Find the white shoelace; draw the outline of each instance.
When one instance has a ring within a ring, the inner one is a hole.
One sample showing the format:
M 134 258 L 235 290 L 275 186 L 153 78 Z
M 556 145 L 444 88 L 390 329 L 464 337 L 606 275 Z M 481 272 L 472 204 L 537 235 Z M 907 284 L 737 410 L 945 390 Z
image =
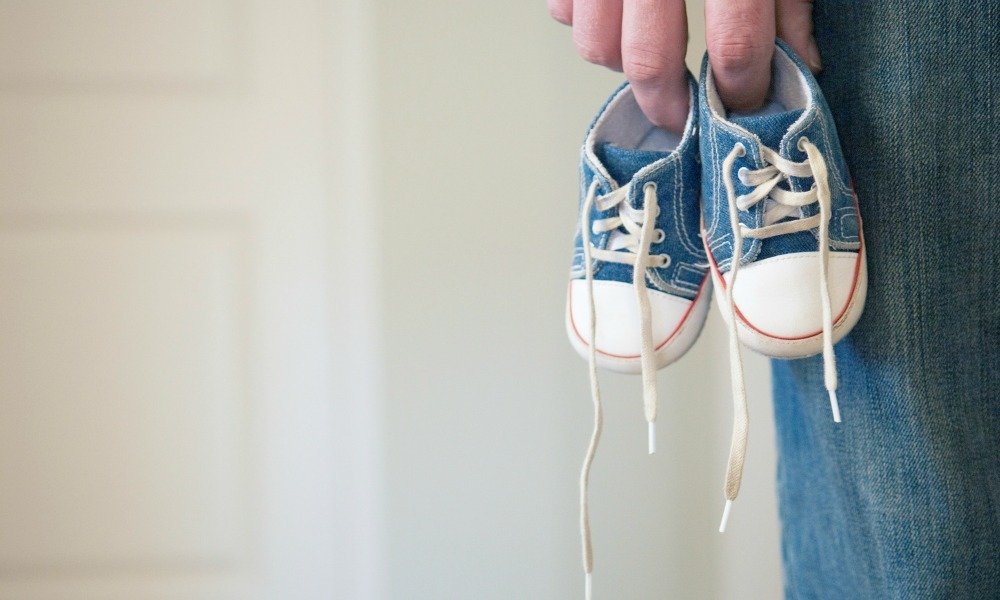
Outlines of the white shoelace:
M 756 187 L 749 194 L 737 196 L 732 178 L 732 171 L 736 158 L 745 155 L 745 147 L 738 142 L 723 162 L 724 182 L 728 198 L 730 222 L 733 233 L 732 277 L 726 290 L 729 313 L 728 327 L 734 407 L 734 424 L 726 477 L 725 492 L 726 502 L 719 531 L 725 531 L 731 507 L 739 492 L 747 447 L 748 413 L 734 294 L 744 238 L 762 239 L 819 228 L 819 277 L 822 312 L 824 383 L 829 395 L 834 421 L 840 423 L 840 413 L 836 394 L 837 374 L 832 342 L 832 310 L 828 284 L 829 224 L 831 217 L 831 197 L 826 164 L 818 148 L 803 136 L 797 146 L 808 155 L 804 162 L 795 162 L 784 158 L 766 146 L 760 144 L 759 151 L 767 166 L 756 170 L 741 168 L 738 175 L 743 184 Z M 765 210 L 763 227 L 751 228 L 739 222 L 739 211 L 746 210 L 769 197 L 775 202 Z M 807 191 L 795 192 L 777 187 L 780 182 L 791 177 L 813 177 L 815 184 Z M 813 216 L 784 221 L 801 207 L 818 203 L 819 213 Z
M 667 255 L 649 255 L 651 244 L 662 242 L 665 234 L 660 230 L 654 230 L 655 220 L 659 213 L 654 182 L 644 184 L 644 204 L 641 210 L 633 208 L 628 201 L 630 186 L 626 185 L 600 197 L 596 196 L 598 181 L 593 179 L 582 207 L 581 220 L 582 241 L 590 312 L 589 343 L 589 373 L 594 413 L 593 430 L 581 472 L 580 485 L 580 523 L 585 575 L 585 597 L 590 600 L 592 596 L 591 585 L 593 561 L 588 505 L 589 474 L 603 427 L 603 414 L 596 366 L 596 309 L 594 297 L 594 259 L 633 266 L 633 286 L 636 290 L 640 317 L 641 350 L 640 356 L 643 384 L 645 416 L 648 424 L 649 453 L 655 452 L 655 423 L 657 409 L 656 378 L 649 297 L 645 279 L 647 268 L 668 266 L 671 258 Z M 606 249 L 594 248 L 591 243 L 591 235 L 612 232 Z M 595 205 L 601 213 L 617 207 L 616 216 L 590 221 L 590 214 Z

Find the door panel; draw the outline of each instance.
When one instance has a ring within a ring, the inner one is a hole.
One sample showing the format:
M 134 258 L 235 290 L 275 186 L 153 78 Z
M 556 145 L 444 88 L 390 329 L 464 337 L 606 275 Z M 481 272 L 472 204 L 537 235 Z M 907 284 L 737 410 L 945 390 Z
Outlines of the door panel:
M 341 151 L 329 139 L 351 140 L 342 125 L 341 36 L 361 11 L 346 2 L 213 0 L 0 0 L 0 598 L 364 598 L 374 553 L 355 555 L 344 535 L 363 534 L 376 516 L 355 503 L 368 481 L 371 436 L 357 429 L 373 423 L 355 404 L 372 405 L 365 388 L 348 382 L 334 353 L 370 334 L 350 303 L 332 303 L 339 280 L 350 279 L 363 296 L 366 279 L 350 276 L 365 248 L 333 233 L 333 188 Z

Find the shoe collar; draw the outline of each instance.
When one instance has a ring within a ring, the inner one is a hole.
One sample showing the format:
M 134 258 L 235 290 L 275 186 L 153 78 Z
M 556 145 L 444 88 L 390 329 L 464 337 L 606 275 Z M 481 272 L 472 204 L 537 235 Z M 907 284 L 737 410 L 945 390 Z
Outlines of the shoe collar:
M 794 146 L 797 136 L 815 120 L 822 117 L 820 107 L 816 100 L 819 95 L 819 91 L 812 77 L 807 77 L 808 69 L 784 41 L 777 39 L 773 61 L 771 97 L 778 101 L 788 110 L 802 110 L 802 113 L 783 135 L 779 148 L 774 148 L 784 156 Z M 703 89 L 704 103 L 715 125 L 756 145 L 760 145 L 762 141 L 758 135 L 729 120 L 717 91 L 707 54 L 703 62 L 701 78 Z
M 618 182 L 613 178 L 597 155 L 596 149 L 599 144 L 610 143 L 627 148 L 638 148 L 654 126 L 643 114 L 636 100 L 631 86 L 627 81 L 612 96 L 600 111 L 591 126 L 584 143 L 583 158 L 600 182 L 601 188 L 609 192 L 631 182 Z M 684 131 L 681 136 L 664 132 L 673 138 L 672 149 L 668 155 L 645 166 L 633 176 L 634 187 L 641 187 L 641 183 L 658 178 L 675 161 L 695 143 L 697 124 L 697 83 L 688 72 L 690 107 Z

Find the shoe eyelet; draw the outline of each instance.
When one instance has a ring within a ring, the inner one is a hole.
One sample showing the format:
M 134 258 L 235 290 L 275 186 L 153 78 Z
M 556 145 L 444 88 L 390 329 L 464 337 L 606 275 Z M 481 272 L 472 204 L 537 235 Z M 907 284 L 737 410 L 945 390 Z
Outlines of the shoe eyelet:
M 658 254 L 659 262 L 659 268 L 666 268 L 671 263 L 671 259 L 670 255 L 666 254 Z
M 650 191 L 650 187 L 653 194 L 656 192 L 657 186 L 655 182 L 647 182 L 643 187 L 644 192 L 646 191 Z
M 804 144 L 809 142 L 809 138 L 805 136 L 801 136 L 798 140 L 796 145 L 799 150 L 805 153 Z
M 661 229 L 656 229 L 655 232 L 656 236 L 653 241 L 654 244 L 659 244 L 664 241 L 666 237 L 665 232 Z
M 749 169 L 746 167 L 740 167 L 737 172 L 737 176 L 739 180 L 743 185 L 747 186 L 751 185 L 750 184 L 747 178 L 748 178 Z
M 737 156 L 741 157 L 746 155 L 746 149 L 744 145 L 740 142 L 737 142 L 734 146 L 735 151 L 736 149 Z

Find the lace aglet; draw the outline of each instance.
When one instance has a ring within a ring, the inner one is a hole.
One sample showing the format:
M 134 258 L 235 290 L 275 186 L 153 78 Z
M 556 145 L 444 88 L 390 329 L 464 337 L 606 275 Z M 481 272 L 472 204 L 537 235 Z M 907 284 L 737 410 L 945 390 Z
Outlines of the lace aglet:
M 585 578 L 585 600 L 592 600 L 592 577 L 591 573 L 586 573 Z
M 656 452 L 656 431 L 655 422 L 651 421 L 648 424 L 648 453 L 651 455 Z
M 835 423 L 841 423 L 841 416 L 839 408 L 839 404 L 836 393 L 836 390 L 832 389 L 828 389 L 829 396 L 833 419 Z
M 730 514 L 731 508 L 733 503 L 732 500 L 727 500 L 726 503 L 723 514 L 719 529 L 719 533 L 725 533 L 727 526 Z

